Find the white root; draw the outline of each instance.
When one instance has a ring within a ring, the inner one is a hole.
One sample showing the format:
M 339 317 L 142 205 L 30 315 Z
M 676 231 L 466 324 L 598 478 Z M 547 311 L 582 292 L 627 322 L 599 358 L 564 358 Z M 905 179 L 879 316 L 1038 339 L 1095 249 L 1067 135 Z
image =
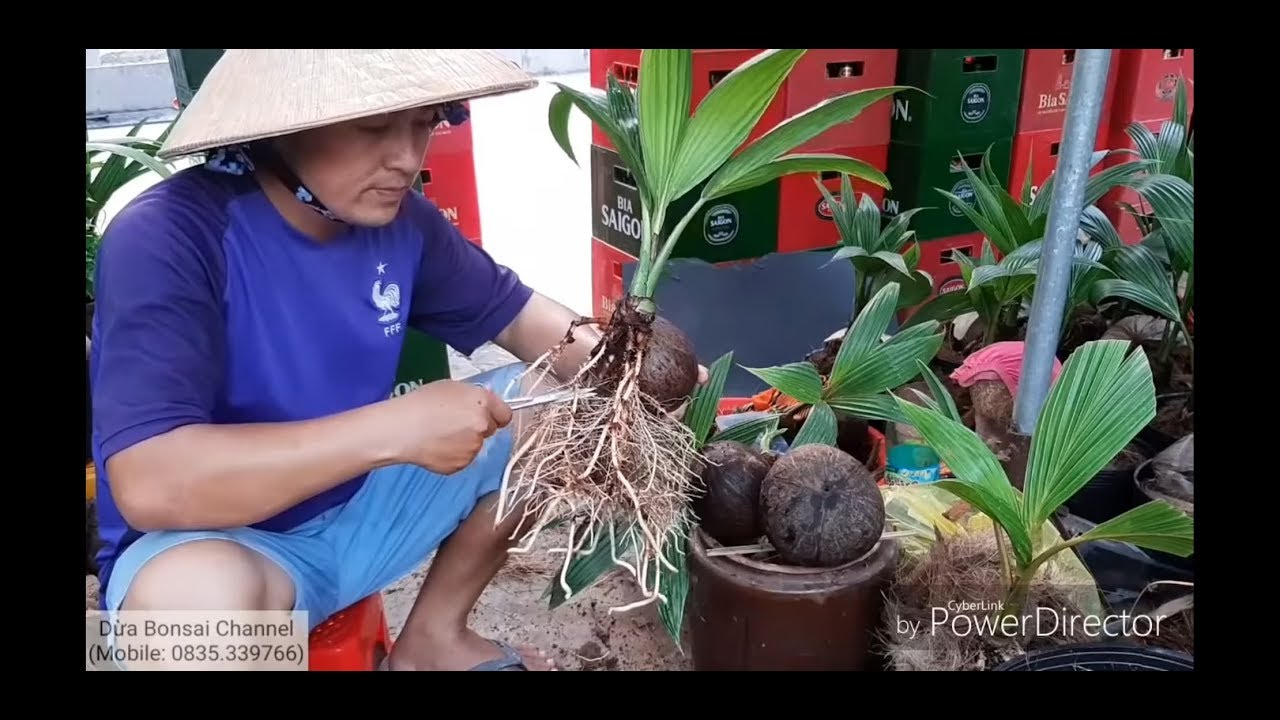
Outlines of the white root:
M 677 532 L 695 488 L 698 455 L 692 432 L 681 422 L 668 416 L 657 402 L 643 393 L 639 383 L 643 357 L 632 335 L 624 348 L 614 344 L 628 358 L 616 386 L 607 392 L 541 407 L 532 419 L 531 430 L 514 453 L 503 474 L 496 522 L 503 523 L 514 513 L 522 517 L 512 540 L 522 535 L 511 553 L 529 552 L 548 526 L 563 519 L 570 524 L 566 543 L 546 551 L 564 554 L 555 582 L 567 597 L 573 594 L 567 578 L 573 561 L 596 552 L 607 530 L 612 565 L 635 579 L 643 599 L 608 612 L 621 612 L 664 600 L 662 573 L 677 570 L 666 554 L 673 551 L 683 553 L 683 535 Z M 620 361 L 602 341 L 573 379 L 555 389 L 585 385 L 591 369 Z M 521 375 L 545 378 L 562 350 L 561 346 L 546 354 Z

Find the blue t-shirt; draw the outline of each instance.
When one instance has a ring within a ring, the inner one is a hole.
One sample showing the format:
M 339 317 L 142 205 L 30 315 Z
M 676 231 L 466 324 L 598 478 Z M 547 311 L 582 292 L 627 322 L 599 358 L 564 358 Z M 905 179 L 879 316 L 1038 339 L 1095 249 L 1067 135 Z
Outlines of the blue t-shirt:
M 111 499 L 106 462 L 113 454 L 149 438 L 191 423 L 261 423 L 305 420 L 349 410 L 388 398 L 393 387 L 406 328 L 416 328 L 468 354 L 503 330 L 524 306 L 532 293 L 517 276 L 459 233 L 430 200 L 409 192 L 395 221 L 381 228 L 352 228 L 322 244 L 298 232 L 279 214 L 251 175 L 227 175 L 198 166 L 179 172 L 142 193 L 113 219 L 106 231 L 98 259 L 90 368 L 93 399 L 93 452 L 97 469 L 101 583 L 105 588 L 117 556 L 141 534 L 127 525 Z M 254 526 L 283 531 L 349 499 L 365 480 L 361 475 Z

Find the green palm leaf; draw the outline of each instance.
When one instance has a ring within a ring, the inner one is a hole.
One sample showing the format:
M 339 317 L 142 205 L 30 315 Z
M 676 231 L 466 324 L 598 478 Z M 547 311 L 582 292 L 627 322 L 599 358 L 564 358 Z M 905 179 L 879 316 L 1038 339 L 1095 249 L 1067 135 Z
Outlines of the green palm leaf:
M 1024 519 L 1026 527 L 1038 527 L 1110 462 L 1155 415 L 1155 389 L 1146 354 L 1140 351 L 1129 353 L 1129 342 L 1121 340 L 1107 340 L 1084 344 L 1069 357 L 1057 382 L 1053 385 L 1039 417 L 1029 452 L 1025 485 Z
M 985 514 L 1003 529 L 1008 536 L 1019 563 L 1024 565 L 1030 562 L 1033 554 L 1031 537 L 1023 523 L 1020 500 L 999 462 L 978 436 L 968 428 L 936 411 L 899 398 L 895 400 L 910 423 L 923 437 L 928 445 L 935 450 L 955 476 L 954 480 L 937 481 L 937 486 L 958 496 Z
M 1129 543 L 1142 547 L 1183 557 L 1191 555 L 1194 548 L 1194 524 L 1190 517 L 1164 501 L 1152 501 L 1139 506 L 1096 526 L 1085 533 L 1072 539 L 1071 544 L 1103 540 L 1111 540 Z

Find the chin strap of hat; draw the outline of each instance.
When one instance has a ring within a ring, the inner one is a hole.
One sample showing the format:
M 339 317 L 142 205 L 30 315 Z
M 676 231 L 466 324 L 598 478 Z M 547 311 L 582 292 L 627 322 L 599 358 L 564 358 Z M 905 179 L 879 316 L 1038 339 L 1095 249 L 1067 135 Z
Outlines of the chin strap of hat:
M 326 218 L 335 221 L 341 221 L 305 185 L 268 141 L 259 141 L 247 144 L 235 144 L 218 148 L 210 153 L 204 164 L 209 170 L 235 175 L 243 175 L 256 169 L 259 164 L 272 173 L 291 191 L 298 200 Z M 444 104 L 440 109 L 444 119 L 452 126 L 458 126 L 468 121 L 470 116 L 468 108 L 457 102 Z

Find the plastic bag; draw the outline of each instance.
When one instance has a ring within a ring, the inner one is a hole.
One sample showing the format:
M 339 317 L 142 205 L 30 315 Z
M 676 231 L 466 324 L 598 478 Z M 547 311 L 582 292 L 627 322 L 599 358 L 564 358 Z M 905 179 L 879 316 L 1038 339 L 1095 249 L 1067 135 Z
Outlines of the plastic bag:
M 1190 433 L 1154 457 L 1150 462 L 1149 472 L 1141 474 L 1139 483 L 1144 493 L 1154 500 L 1163 500 L 1193 517 L 1194 505 L 1194 433 Z
M 936 534 L 945 539 L 962 535 L 993 532 L 993 522 L 988 516 L 964 504 L 958 497 L 935 484 L 891 485 L 882 488 L 882 496 L 885 500 L 886 520 L 890 531 L 909 534 L 896 535 L 904 554 L 913 559 L 924 555 L 934 545 Z M 1065 580 L 1062 584 L 1071 588 L 1072 598 L 1083 613 L 1101 617 L 1103 613 L 1102 600 L 1093 576 L 1075 553 L 1068 549 L 1055 554 L 1046 564 L 1043 570 Z M 1035 546 L 1037 552 L 1064 540 L 1051 521 L 1043 523 L 1041 536 Z

